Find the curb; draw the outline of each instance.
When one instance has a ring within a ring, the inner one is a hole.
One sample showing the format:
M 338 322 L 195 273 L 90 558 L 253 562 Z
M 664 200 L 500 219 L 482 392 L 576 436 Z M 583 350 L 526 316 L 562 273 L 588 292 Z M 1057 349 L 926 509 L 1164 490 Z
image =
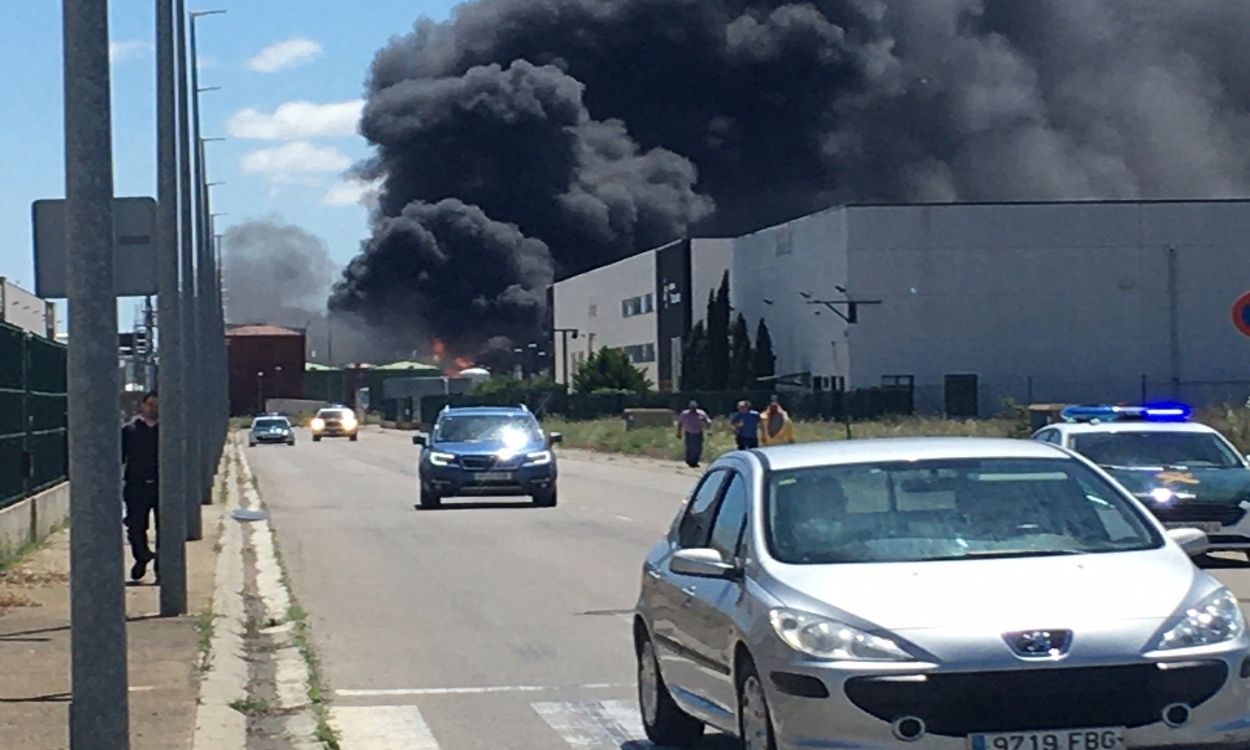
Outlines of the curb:
M 240 506 L 234 457 L 238 447 L 230 440 L 227 445 L 219 480 L 226 485 L 226 503 L 222 516 L 221 549 L 217 557 L 212 608 L 215 623 L 210 645 L 209 667 L 201 682 L 192 747 L 198 750 L 245 748 L 247 739 L 247 718 L 228 705 L 248 690 L 249 668 L 244 645 L 245 617 L 243 602 L 244 572 L 243 553 L 244 540 L 241 525 L 232 520 L 230 514 Z

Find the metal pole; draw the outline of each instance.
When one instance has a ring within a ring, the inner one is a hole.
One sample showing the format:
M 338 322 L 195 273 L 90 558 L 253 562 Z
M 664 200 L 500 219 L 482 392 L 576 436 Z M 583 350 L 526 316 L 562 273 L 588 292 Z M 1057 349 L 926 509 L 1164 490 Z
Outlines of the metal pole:
M 175 47 L 177 77 L 178 161 L 179 166 L 180 276 L 181 331 L 185 346 L 182 364 L 185 406 L 184 418 L 185 452 L 184 490 L 182 496 L 187 505 L 186 524 L 187 539 L 193 541 L 202 539 L 201 495 L 201 434 L 199 428 L 199 409 L 203 386 L 201 379 L 203 368 L 200 343 L 201 327 L 195 281 L 193 211 L 195 206 L 192 194 L 191 168 L 193 160 L 190 136 L 189 83 L 187 57 L 184 0 L 175 0 Z
M 157 73 L 158 209 L 156 233 L 158 272 L 158 320 L 160 340 L 160 362 L 158 380 L 162 405 L 162 428 L 160 432 L 159 501 L 157 562 L 160 582 L 160 614 L 166 617 L 184 614 L 187 609 L 185 542 L 186 538 L 186 512 L 184 460 L 185 440 L 185 393 L 183 381 L 183 339 L 179 298 L 178 194 L 176 102 L 176 75 L 174 53 L 174 23 L 171 0 L 156 0 Z
M 70 523 L 71 659 L 72 696 L 69 714 L 70 747 L 76 750 L 126 750 L 129 746 L 127 649 L 122 547 L 119 533 L 120 433 L 118 416 L 117 317 L 113 267 L 113 194 L 108 4 L 97 0 L 63 0 L 65 170 L 67 221 L 69 329 L 68 380 L 69 478 L 72 486 Z
M 212 339 L 211 282 L 212 256 L 207 218 L 207 192 L 203 185 L 207 182 L 205 170 L 204 152 L 201 136 L 196 28 L 197 14 L 193 12 L 190 17 L 188 62 L 190 74 L 192 142 L 195 158 L 195 190 L 194 211 L 196 218 L 196 267 L 197 332 L 200 337 L 201 373 L 204 389 L 197 412 L 201 454 L 200 499 L 202 504 L 212 504 L 212 489 L 218 453 L 212 445 L 218 439 L 214 401 L 211 396 L 216 384 L 213 350 L 209 343 Z M 192 509 L 191 515 L 199 515 Z

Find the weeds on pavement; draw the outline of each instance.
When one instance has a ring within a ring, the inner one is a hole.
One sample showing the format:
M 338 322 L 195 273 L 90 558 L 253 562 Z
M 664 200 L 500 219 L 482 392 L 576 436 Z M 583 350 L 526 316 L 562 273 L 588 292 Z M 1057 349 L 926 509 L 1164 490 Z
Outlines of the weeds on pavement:
M 250 717 L 264 716 L 269 714 L 273 710 L 268 701 L 254 696 L 247 696 L 245 697 L 236 699 L 229 704 L 230 707 L 240 713 Z
M 197 670 L 202 674 L 208 672 L 212 666 L 212 652 L 211 645 L 215 630 L 215 622 L 216 616 L 210 606 L 195 617 L 195 626 L 197 634 L 197 645 L 199 657 L 197 664 Z

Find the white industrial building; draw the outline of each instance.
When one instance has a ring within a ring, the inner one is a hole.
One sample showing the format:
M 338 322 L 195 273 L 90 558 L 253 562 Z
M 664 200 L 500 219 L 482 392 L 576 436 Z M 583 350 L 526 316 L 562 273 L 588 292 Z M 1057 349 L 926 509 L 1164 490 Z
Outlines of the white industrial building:
M 1250 201 L 1148 201 L 840 206 L 732 240 L 686 241 L 694 303 L 678 327 L 660 313 L 622 316 L 622 300 L 661 291 L 664 247 L 556 284 L 553 292 L 555 325 L 594 334 L 569 343 L 582 352 L 602 346 L 671 346 L 701 314 L 708 291 L 729 267 L 733 305 L 754 325 L 761 316 L 769 322 L 780 373 L 810 374 L 813 389 L 851 389 L 890 384 L 914 384 L 919 409 L 963 414 L 995 412 L 1005 400 L 1067 402 L 1177 397 L 1203 404 L 1250 397 L 1250 339 L 1238 327 L 1233 304 L 1250 289 Z M 672 372 L 648 369 L 654 383 L 680 388 Z M 587 317 L 587 299 L 600 299 L 598 316 Z M 1250 330 L 1250 314 L 1239 327 Z

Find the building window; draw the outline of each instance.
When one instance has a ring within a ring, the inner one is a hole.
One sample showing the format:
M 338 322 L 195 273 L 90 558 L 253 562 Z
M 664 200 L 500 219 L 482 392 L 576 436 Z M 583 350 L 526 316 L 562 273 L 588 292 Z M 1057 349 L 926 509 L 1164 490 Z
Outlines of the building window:
M 596 318 L 598 310 L 596 304 L 590 304 L 588 310 L 588 318 Z
M 622 303 L 622 316 L 626 318 L 654 312 L 654 293 L 648 293 L 648 294 L 623 300 Z
M 623 348 L 632 363 L 636 364 L 645 363 L 651 363 L 656 361 L 656 355 L 655 346 L 652 342 L 646 344 L 627 346 Z
M 885 387 L 897 387 L 914 388 L 914 375 L 887 375 L 881 377 L 881 384 Z

